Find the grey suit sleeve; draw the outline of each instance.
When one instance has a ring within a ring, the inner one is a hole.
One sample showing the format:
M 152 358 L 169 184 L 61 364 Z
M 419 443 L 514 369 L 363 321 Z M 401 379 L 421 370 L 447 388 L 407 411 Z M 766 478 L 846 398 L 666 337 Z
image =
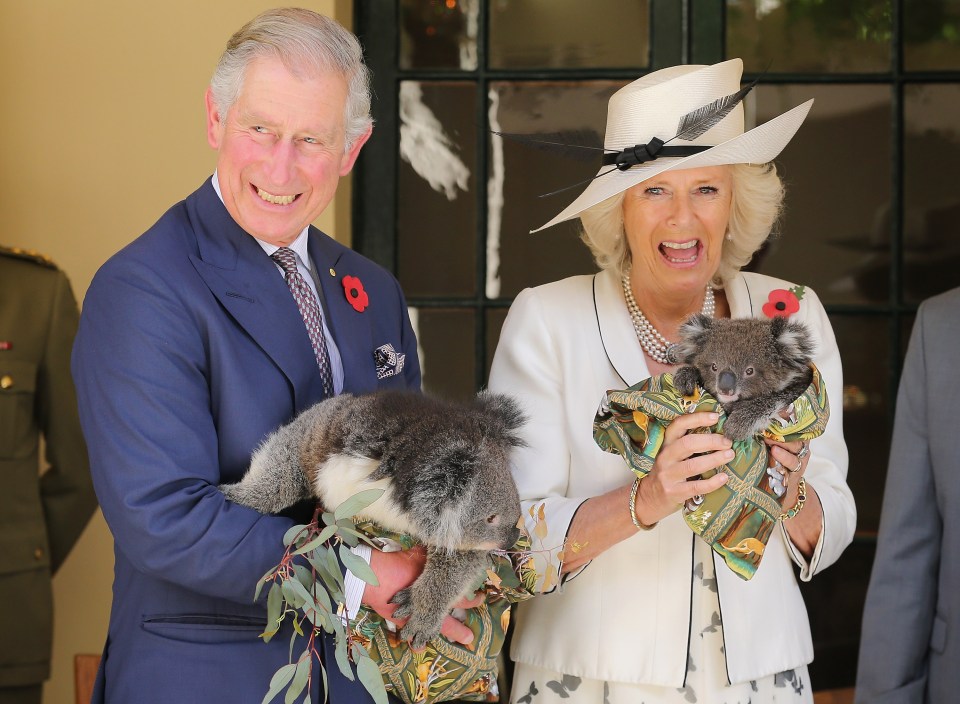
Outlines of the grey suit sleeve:
M 942 520 L 936 501 L 929 437 L 929 413 L 937 395 L 930 393 L 935 380 L 928 370 L 928 346 L 925 339 L 937 326 L 926 319 L 929 308 L 921 305 L 911 337 L 897 399 L 895 423 L 882 511 L 877 551 L 864 611 L 857 680 L 857 702 L 884 703 L 923 701 L 927 675 L 927 657 L 935 613 L 937 576 L 942 528 Z

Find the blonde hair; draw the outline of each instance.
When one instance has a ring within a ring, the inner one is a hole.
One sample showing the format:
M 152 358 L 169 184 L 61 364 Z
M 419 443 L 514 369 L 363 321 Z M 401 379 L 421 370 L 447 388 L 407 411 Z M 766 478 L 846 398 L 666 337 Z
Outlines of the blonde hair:
M 279 58 L 290 72 L 297 76 L 312 75 L 325 71 L 338 71 L 347 80 L 348 92 L 345 109 L 345 148 L 349 149 L 357 138 L 363 135 L 373 123 L 370 113 L 371 95 L 369 70 L 363 62 L 362 49 L 356 37 L 333 19 L 309 10 L 298 8 L 280 8 L 262 12 L 231 36 L 214 72 L 210 84 L 213 100 L 220 114 L 225 116 L 239 96 L 247 69 L 253 60 L 265 57 Z
M 772 234 L 774 226 L 782 210 L 785 190 L 773 162 L 764 165 L 746 164 L 732 164 L 733 189 L 728 231 L 731 237 L 724 240 L 720 263 L 714 278 L 715 285 L 732 276 L 748 263 L 756 252 Z M 627 271 L 630 261 L 630 254 L 624 231 L 622 205 L 625 192 L 621 192 L 581 212 L 580 217 L 583 230 L 581 237 L 591 251 L 597 265 L 603 270 L 613 269 L 622 274 Z

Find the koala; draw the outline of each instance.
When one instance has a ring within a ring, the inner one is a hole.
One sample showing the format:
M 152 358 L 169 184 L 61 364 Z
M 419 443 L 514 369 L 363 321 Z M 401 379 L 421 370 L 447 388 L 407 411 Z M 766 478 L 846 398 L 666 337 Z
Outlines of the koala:
M 418 650 L 439 634 L 442 620 L 490 563 L 489 550 L 511 548 L 520 535 L 520 501 L 509 467 L 510 449 L 523 444 L 517 432 L 526 420 L 517 403 L 508 396 L 482 392 L 468 404 L 446 401 L 407 391 L 380 391 L 366 396 L 341 395 L 319 402 L 267 437 L 251 458 L 250 467 L 239 483 L 220 485 L 227 499 L 265 513 L 275 513 L 304 499 L 314 499 L 330 510 L 363 489 L 382 488 L 385 494 L 363 511 L 363 517 L 390 531 L 409 534 L 426 546 L 426 566 L 417 581 L 393 597 L 396 618 L 410 617 L 401 633 Z
M 674 375 L 674 385 L 683 395 L 691 395 L 699 384 L 717 399 L 727 413 L 724 435 L 734 441 L 744 440 L 762 431 L 774 415 L 802 395 L 812 380 L 811 360 L 814 348 L 809 331 L 804 324 L 778 316 L 770 320 L 756 319 L 714 319 L 697 313 L 680 327 L 679 358 L 684 364 Z

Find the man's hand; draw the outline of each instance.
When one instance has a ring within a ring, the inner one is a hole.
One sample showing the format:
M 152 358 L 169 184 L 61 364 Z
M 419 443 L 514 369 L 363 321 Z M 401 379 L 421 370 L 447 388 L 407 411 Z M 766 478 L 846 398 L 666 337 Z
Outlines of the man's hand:
M 422 572 L 426 559 L 425 550 L 419 546 L 409 550 L 398 552 L 384 552 L 372 550 L 370 565 L 379 580 L 379 586 L 366 585 L 362 602 L 383 617 L 401 627 L 407 619 L 395 619 L 391 616 L 397 607 L 389 602 L 398 591 L 411 585 Z M 460 621 L 448 615 L 443 622 L 441 633 L 450 640 L 463 644 L 469 644 L 474 638 L 472 631 Z M 472 600 L 463 599 L 454 606 L 466 609 L 476 607 L 484 601 L 485 595 L 479 592 Z

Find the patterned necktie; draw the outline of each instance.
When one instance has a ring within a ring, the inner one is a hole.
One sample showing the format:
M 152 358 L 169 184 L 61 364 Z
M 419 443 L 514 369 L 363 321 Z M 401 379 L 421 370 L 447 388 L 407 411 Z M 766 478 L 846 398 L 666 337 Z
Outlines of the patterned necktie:
M 283 269 L 286 282 L 302 316 L 317 360 L 326 397 L 334 396 L 334 387 L 331 367 L 322 325 L 322 314 L 316 297 L 298 270 L 296 264 L 296 256 L 292 248 L 282 247 L 269 256 Z

